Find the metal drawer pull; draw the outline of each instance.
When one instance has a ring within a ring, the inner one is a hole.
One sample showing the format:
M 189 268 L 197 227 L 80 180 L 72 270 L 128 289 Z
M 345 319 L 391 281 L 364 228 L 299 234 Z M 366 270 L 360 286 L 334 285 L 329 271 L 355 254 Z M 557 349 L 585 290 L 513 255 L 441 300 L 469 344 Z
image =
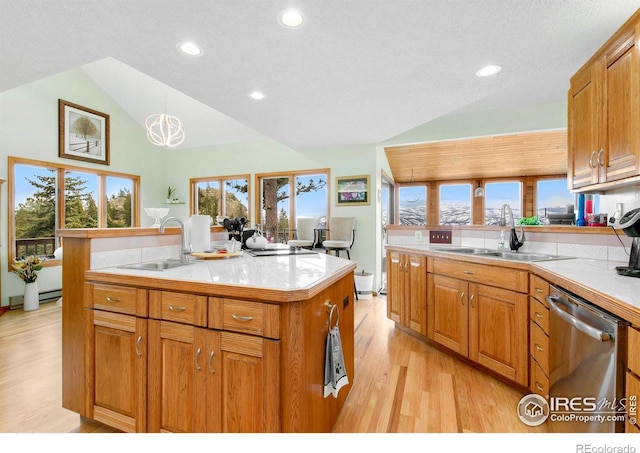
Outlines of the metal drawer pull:
M 472 271 L 464 270 L 463 273 L 468 275 L 472 275 L 475 273 Z
M 122 300 L 118 297 L 116 297 L 106 296 L 106 301 L 112 303 L 116 303 L 121 301 Z
M 536 389 L 540 391 L 544 391 L 545 390 L 544 387 L 542 387 L 536 380 L 535 385 Z
M 174 311 L 185 311 L 186 309 L 186 307 L 182 306 L 181 307 L 170 305 L 168 306 L 169 310 Z
M 535 312 L 535 316 L 538 318 L 544 318 L 544 316 L 538 312 Z
M 197 371 L 200 371 L 201 369 L 198 362 L 199 362 L 199 358 L 201 353 L 201 348 L 198 348 L 196 351 L 194 362 L 195 362 L 195 367 Z
M 475 294 L 473 294 L 470 296 L 470 300 L 471 308 L 475 308 L 474 305 Z
M 464 304 L 464 300 L 465 292 L 461 292 L 460 299 L 463 306 Z
M 209 356 L 208 365 L 209 370 L 210 374 L 214 374 L 215 372 L 213 366 L 214 351 L 211 351 Z
M 536 292 L 541 293 L 544 291 L 540 288 L 536 287 L 535 290 Z
M 140 347 L 142 339 L 142 338 L 143 337 L 139 336 L 136 341 L 135 346 L 135 352 L 137 357 L 141 357 L 142 355 L 141 350 L 140 352 Z
M 543 352 L 544 350 L 544 348 L 543 348 L 538 344 L 536 342 L 535 346 L 536 350 Z
M 242 321 L 252 321 L 254 317 L 250 316 L 239 316 L 241 315 L 232 314 L 232 318 L 235 320 Z

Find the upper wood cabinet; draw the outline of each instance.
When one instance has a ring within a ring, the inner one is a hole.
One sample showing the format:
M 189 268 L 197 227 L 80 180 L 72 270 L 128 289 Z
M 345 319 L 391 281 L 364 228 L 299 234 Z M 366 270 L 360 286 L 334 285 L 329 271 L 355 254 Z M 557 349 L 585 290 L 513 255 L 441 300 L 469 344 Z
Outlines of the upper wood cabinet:
M 571 79 L 568 97 L 568 180 L 570 189 L 599 190 L 624 183 L 640 181 L 640 11 L 639 9 Z

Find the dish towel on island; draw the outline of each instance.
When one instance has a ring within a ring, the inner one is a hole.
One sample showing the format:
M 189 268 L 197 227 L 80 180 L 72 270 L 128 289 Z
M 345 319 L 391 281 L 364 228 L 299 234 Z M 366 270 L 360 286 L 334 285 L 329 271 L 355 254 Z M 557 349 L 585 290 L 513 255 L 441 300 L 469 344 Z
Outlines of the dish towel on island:
M 340 389 L 349 383 L 344 363 L 344 359 L 339 330 L 337 325 L 329 331 L 326 342 L 326 348 L 324 374 L 324 399 L 331 395 L 337 398 Z

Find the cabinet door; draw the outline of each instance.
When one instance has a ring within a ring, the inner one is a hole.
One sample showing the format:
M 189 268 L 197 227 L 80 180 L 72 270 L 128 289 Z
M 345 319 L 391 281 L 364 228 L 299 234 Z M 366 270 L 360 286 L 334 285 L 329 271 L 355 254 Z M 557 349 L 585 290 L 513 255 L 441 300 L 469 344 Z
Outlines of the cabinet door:
M 571 86 L 568 96 L 568 113 L 569 121 L 568 130 L 569 164 L 568 172 L 569 183 L 573 189 L 597 183 L 598 179 L 597 164 L 598 142 L 598 107 L 597 72 L 595 66 L 590 66 L 585 68 L 571 79 Z
M 166 321 L 149 320 L 149 432 L 219 432 L 218 422 L 220 381 L 216 370 L 216 354 L 219 342 L 219 332 L 193 326 Z
M 220 335 L 220 372 L 221 384 L 219 422 L 222 432 L 235 433 L 251 433 L 276 432 L 280 430 L 279 407 L 280 396 L 279 387 L 279 341 L 253 336 L 222 331 Z
M 454 351 L 466 356 L 468 352 L 468 333 L 467 282 L 435 274 L 428 274 L 428 314 L 427 319 L 428 337 Z
M 528 385 L 527 361 L 528 357 L 528 296 L 507 290 L 471 283 L 469 287 L 469 306 L 470 310 L 469 325 L 469 358 L 482 365 L 524 386 Z
M 628 33 L 615 42 L 605 53 L 604 60 L 603 105 L 603 125 L 601 150 L 603 154 L 599 156 L 599 164 L 603 167 L 600 182 L 616 180 L 639 174 L 640 120 L 640 52 L 636 45 L 636 36 L 632 28 Z
M 406 255 L 406 264 L 405 299 L 408 301 L 406 325 L 413 330 L 423 335 L 427 334 L 426 317 L 427 293 L 426 274 L 427 276 L 426 265 L 426 256 Z
M 146 432 L 147 355 L 146 350 L 147 320 L 133 316 L 95 310 L 87 310 L 85 314 L 87 325 L 88 338 L 85 344 L 86 363 L 90 364 L 85 386 L 88 413 L 91 418 L 127 432 Z
M 404 274 L 402 270 L 404 266 L 404 255 L 390 250 L 387 254 L 387 314 L 388 318 L 398 323 L 402 323 L 402 307 L 404 295 Z

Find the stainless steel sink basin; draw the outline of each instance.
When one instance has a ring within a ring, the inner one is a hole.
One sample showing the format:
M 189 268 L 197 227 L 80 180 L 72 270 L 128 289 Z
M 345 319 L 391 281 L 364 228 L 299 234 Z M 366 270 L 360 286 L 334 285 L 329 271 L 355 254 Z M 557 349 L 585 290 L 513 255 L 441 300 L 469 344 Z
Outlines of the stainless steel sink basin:
M 136 263 L 118 266 L 116 267 L 124 269 L 143 270 L 162 271 L 191 264 L 192 263 L 182 263 L 177 260 L 160 260 L 160 261 Z
M 517 252 L 493 250 L 477 248 L 467 248 L 463 247 L 457 248 L 453 247 L 451 248 L 435 248 L 432 250 L 437 251 L 469 255 L 518 261 L 533 262 L 566 259 L 570 259 L 573 257 L 535 253 Z

